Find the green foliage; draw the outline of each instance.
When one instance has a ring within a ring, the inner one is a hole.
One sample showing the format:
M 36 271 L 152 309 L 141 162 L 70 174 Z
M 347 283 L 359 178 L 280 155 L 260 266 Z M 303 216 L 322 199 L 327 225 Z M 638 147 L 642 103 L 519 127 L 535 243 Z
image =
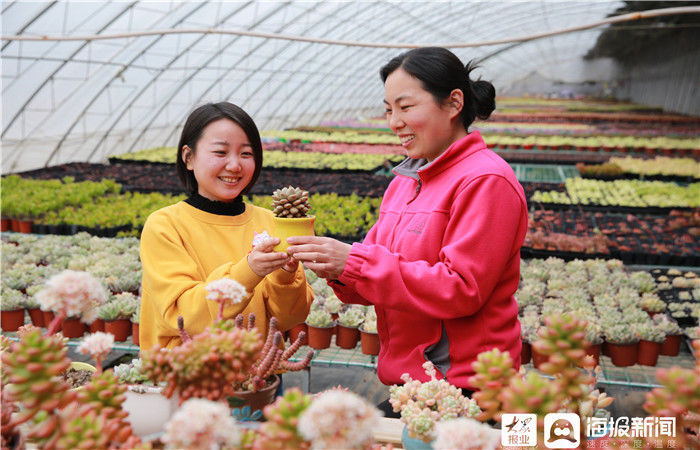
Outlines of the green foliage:
M 327 328 L 333 326 L 333 320 L 330 313 L 322 309 L 317 309 L 310 312 L 306 319 L 306 323 L 310 326 L 321 328 Z

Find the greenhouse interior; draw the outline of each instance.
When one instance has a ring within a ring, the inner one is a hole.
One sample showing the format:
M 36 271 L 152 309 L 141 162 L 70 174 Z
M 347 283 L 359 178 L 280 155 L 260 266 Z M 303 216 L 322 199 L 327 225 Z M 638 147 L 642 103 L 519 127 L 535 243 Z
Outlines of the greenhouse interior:
M 1 448 L 343 449 L 700 448 L 700 75 L 700 1 L 452 1 L 1 0 L 2 127 Z

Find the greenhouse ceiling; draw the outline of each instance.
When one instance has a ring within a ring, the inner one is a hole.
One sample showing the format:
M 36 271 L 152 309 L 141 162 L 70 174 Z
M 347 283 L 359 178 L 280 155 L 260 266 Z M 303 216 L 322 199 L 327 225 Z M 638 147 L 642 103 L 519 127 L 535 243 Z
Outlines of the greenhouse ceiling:
M 182 2 L 168 1 L 38 2 L 2 1 L 2 173 L 8 173 L 73 161 L 104 161 L 108 155 L 161 146 L 174 146 L 184 118 L 194 107 L 205 102 L 227 100 L 238 104 L 251 114 L 261 129 L 274 129 L 335 119 L 379 115 L 382 111 L 383 90 L 377 70 L 407 45 L 477 44 L 500 39 L 503 43 L 451 48 L 464 62 L 473 58 L 483 60 L 477 74 L 493 81 L 499 91 L 506 90 L 512 83 L 536 71 L 556 77 L 558 70 L 574 67 L 594 44 L 603 27 L 599 27 L 514 43 L 515 38 L 593 23 L 613 13 L 623 2 L 569 1 L 482 2 L 330 1 L 216 1 Z M 28 40 L 39 36 L 47 36 L 42 40 Z

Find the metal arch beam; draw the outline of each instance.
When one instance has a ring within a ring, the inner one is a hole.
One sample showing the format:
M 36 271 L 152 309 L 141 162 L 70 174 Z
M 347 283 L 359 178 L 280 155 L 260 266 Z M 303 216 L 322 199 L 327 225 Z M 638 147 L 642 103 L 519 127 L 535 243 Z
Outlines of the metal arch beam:
M 345 51 L 345 60 L 352 58 L 355 54 L 367 50 L 360 48 L 352 48 L 352 49 L 341 47 L 331 56 L 337 55 L 340 51 Z M 344 61 L 338 60 L 339 62 L 334 65 L 327 73 L 334 73 L 335 69 L 344 63 Z M 280 108 L 288 103 L 291 99 L 291 97 L 287 97 L 283 102 L 278 105 Z M 316 58 L 321 54 L 331 48 L 328 48 L 317 52 L 312 56 Z M 291 73 L 281 82 L 284 83 L 288 82 L 293 76 Z M 385 13 L 385 9 L 381 9 L 373 18 Z M 252 113 L 256 115 L 262 106 L 262 105 Z M 380 4 L 376 3 L 370 3 L 374 6 Z M 349 24 L 349 26 L 354 26 L 354 24 Z M 268 98 L 268 99 L 272 96 L 272 92 Z M 318 98 L 319 94 L 314 97 Z
M 48 4 L 39 12 L 23 26 L 18 30 L 17 35 L 22 33 L 37 20 L 45 13 L 58 3 L 58 0 L 54 0 Z M 2 51 L 13 41 L 7 41 L 0 49 Z
M 18 110 L 16 114 L 8 121 L 4 128 L 0 137 L 4 137 L 7 132 L 28 105 L 38 94 L 53 78 L 58 72 L 70 62 L 72 61 L 72 58 L 85 48 L 90 43 L 86 41 L 83 45 L 79 46 L 60 66 L 56 68 L 23 104 Z M 104 31 L 124 14 L 134 7 L 138 2 L 134 1 L 129 4 L 102 27 L 98 31 L 98 33 Z
M 133 141 L 127 152 L 131 152 L 131 151 L 142 136 L 149 129 L 151 124 L 155 121 L 159 114 L 163 109 L 169 105 L 170 100 L 179 92 L 179 88 L 186 84 L 189 81 L 211 61 L 220 56 L 220 52 L 234 44 L 241 36 L 236 36 L 227 44 L 223 48 L 219 49 L 219 53 L 214 55 L 200 66 L 200 68 L 194 71 L 186 78 L 182 80 L 178 89 L 174 89 L 171 95 L 162 102 L 162 106 L 153 114 L 151 119 L 142 129 L 138 136 Z M 255 23 L 251 25 L 251 27 L 263 23 L 280 12 L 280 10 L 273 10 Z M 240 60 L 244 59 L 257 49 L 261 44 L 251 49 L 241 58 L 236 63 L 232 63 L 232 66 L 236 64 Z M 293 3 L 289 2 L 284 2 L 285 8 L 286 9 Z
M 266 59 L 250 71 L 254 74 L 277 56 L 277 55 L 296 43 L 290 41 L 283 46 L 279 51 Z M 204 91 L 194 103 L 197 104 L 210 92 L 212 88 L 228 75 L 234 69 L 232 68 L 225 72 L 212 83 L 208 89 Z M 323 23 L 319 20 L 302 31 L 302 33 L 308 32 Z M 266 78 L 259 83 L 260 86 L 265 85 L 274 74 L 269 74 Z M 341 11 L 352 4 L 351 2 L 345 2 L 342 7 L 338 8 L 335 12 Z M 222 98 L 230 98 L 235 91 L 235 88 L 227 94 Z M 166 138 L 164 142 L 166 143 L 173 135 L 174 131 L 171 131 Z M 244 106 L 251 97 L 252 96 L 249 96 L 240 103 Z M 298 52 L 289 59 L 292 59 L 300 53 Z M 248 55 L 246 55 L 238 61 L 245 59 Z M 232 67 L 234 67 L 236 63 L 232 63 Z
M 48 167 L 48 165 L 55 156 L 61 146 L 73 129 L 82 118 L 86 112 L 102 94 L 107 87 L 115 80 L 117 79 L 124 69 L 121 69 L 115 73 L 113 77 L 106 83 L 103 86 L 91 99 L 78 115 L 56 145 L 50 154 L 46 162 L 44 167 Z M 165 36 L 160 36 L 145 47 L 123 66 L 127 67 L 133 62 L 137 60 L 149 49 L 161 40 Z M 177 25 L 185 20 L 196 11 L 203 7 L 206 3 L 199 3 L 188 14 L 177 21 L 174 25 Z M 179 9 L 182 6 L 178 6 Z

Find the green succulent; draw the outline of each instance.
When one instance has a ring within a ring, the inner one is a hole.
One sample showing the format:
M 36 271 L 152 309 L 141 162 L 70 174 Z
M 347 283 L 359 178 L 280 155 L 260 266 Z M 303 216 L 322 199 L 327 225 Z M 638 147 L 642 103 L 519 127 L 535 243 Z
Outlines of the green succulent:
M 348 327 L 357 328 L 363 322 L 364 318 L 364 314 L 362 310 L 358 308 L 351 307 L 346 310 L 340 313 L 338 319 L 338 324 Z
M 306 319 L 307 325 L 319 328 L 327 328 L 333 326 L 333 320 L 331 314 L 325 310 L 315 310 L 310 312 Z

